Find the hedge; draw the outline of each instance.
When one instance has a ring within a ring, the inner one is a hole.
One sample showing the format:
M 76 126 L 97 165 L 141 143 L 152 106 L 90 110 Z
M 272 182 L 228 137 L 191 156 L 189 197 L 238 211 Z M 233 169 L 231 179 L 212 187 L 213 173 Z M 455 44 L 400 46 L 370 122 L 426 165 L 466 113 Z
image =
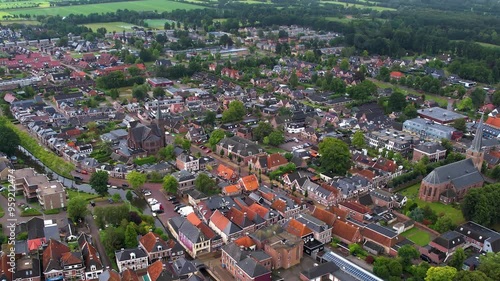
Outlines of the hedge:
M 4 118 L 3 118 L 7 126 L 11 127 L 14 131 L 19 137 L 21 146 L 27 150 L 37 158 L 49 168 L 56 173 L 64 177 L 68 178 L 72 178 L 71 172 L 75 169 L 74 165 L 66 161 L 52 152 L 45 148 L 40 145 L 35 138 L 26 132 L 21 130 L 11 122 Z

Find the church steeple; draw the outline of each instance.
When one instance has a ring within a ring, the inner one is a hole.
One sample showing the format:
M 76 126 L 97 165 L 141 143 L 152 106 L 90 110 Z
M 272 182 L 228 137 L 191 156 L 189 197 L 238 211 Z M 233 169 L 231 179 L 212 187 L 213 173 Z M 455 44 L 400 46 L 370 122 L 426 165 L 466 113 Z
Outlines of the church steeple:
M 482 145 L 483 129 L 483 122 L 484 112 L 481 116 L 479 123 L 477 127 L 475 136 L 471 145 L 470 150 L 474 151 L 475 152 L 480 152 L 481 150 Z
M 483 113 L 477 127 L 475 136 L 469 149 L 467 149 L 466 153 L 466 157 L 467 159 L 471 159 L 473 162 L 475 167 L 480 171 L 481 171 L 483 162 L 484 160 L 484 153 L 482 150 L 483 125 Z

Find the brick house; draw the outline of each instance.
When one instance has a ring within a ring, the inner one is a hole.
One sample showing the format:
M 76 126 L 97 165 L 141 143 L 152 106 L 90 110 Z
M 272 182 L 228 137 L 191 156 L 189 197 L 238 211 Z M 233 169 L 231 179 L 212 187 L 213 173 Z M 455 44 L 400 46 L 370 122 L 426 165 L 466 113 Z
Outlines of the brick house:
M 237 225 L 224 216 L 219 210 L 215 210 L 210 218 L 209 227 L 222 237 L 223 243 L 227 243 L 236 239 L 240 237 L 243 233 L 242 228 Z
M 270 172 L 276 170 L 280 167 L 285 165 L 288 164 L 288 160 L 285 157 L 278 153 L 273 153 L 275 154 L 267 155 L 257 156 L 252 159 L 252 160 L 248 162 L 249 167 L 263 173 Z
M 216 152 L 220 155 L 222 150 L 222 155 L 227 156 L 232 155 L 232 162 L 237 162 L 241 159 L 242 165 L 246 165 L 254 157 L 252 156 L 265 155 L 265 150 L 253 142 L 245 139 L 243 139 L 237 136 L 234 136 L 230 138 L 224 138 L 217 144 L 216 148 Z
M 428 142 L 417 145 L 413 149 L 413 158 L 412 160 L 416 162 L 423 158 L 425 155 L 429 160 L 430 162 L 434 162 L 439 161 L 445 159 L 446 155 L 446 149 L 438 143 L 436 142 Z
M 236 196 L 241 194 L 242 192 L 240 186 L 236 185 L 229 185 L 222 188 L 222 194 L 226 196 Z
M 262 251 L 251 251 L 241 250 L 239 246 L 234 243 L 231 243 L 222 247 L 221 262 L 224 268 L 230 272 L 237 280 L 271 280 L 272 257 Z
M 332 236 L 336 237 L 336 238 L 340 239 L 341 242 L 348 244 L 356 243 L 360 243 L 362 240 L 360 229 L 358 226 L 345 222 L 341 220 L 337 220 L 333 223 L 332 232 Z
M 218 177 L 219 177 L 226 181 L 233 183 L 237 181 L 238 175 L 234 170 L 230 168 L 223 164 L 219 164 L 219 165 L 216 172 Z
M 238 182 L 238 183 L 243 190 L 247 192 L 251 192 L 257 190 L 259 186 L 259 182 L 257 177 L 255 174 L 251 174 L 251 175 L 246 176 L 239 179 Z
M 62 278 L 66 280 L 76 279 L 79 280 L 85 279 L 85 268 L 81 252 L 71 252 L 68 246 L 56 240 L 51 239 L 48 244 L 47 248 L 43 252 L 43 274 L 46 280 L 57 278 Z
M 148 257 L 150 263 L 151 263 L 157 260 L 166 260 L 170 255 L 170 249 L 165 241 L 161 239 L 159 235 L 152 232 L 150 232 L 143 236 L 139 240 L 139 245 L 146 253 Z
M 133 249 L 122 249 L 118 251 L 115 251 L 115 256 L 119 272 L 123 272 L 126 269 L 130 269 L 134 271 L 140 270 L 147 269 L 148 265 L 148 256 L 145 251 L 141 248 L 137 248 Z
M 176 166 L 179 170 L 194 171 L 194 172 L 200 170 L 199 161 L 200 160 L 196 157 L 186 153 L 182 153 L 176 157 Z
M 349 217 L 358 221 L 362 221 L 364 220 L 364 216 L 371 213 L 371 210 L 367 207 L 359 203 L 350 201 L 347 201 L 339 203 L 338 207 L 340 210 L 347 211 Z
M 466 242 L 466 238 L 460 233 L 456 231 L 449 231 L 444 233 L 437 237 L 433 240 L 426 246 L 420 248 L 420 253 L 425 256 L 429 258 L 433 262 L 439 264 L 444 261 L 445 261 L 459 248 L 463 247 Z
M 397 251 L 392 248 L 394 245 L 403 240 L 403 237 L 398 234 L 392 230 L 386 227 L 378 225 L 374 223 L 369 224 L 364 226 L 361 230 L 361 235 L 363 236 L 364 244 L 364 248 L 371 252 L 373 254 L 378 254 L 382 253 L 387 254 L 393 256 L 397 256 Z

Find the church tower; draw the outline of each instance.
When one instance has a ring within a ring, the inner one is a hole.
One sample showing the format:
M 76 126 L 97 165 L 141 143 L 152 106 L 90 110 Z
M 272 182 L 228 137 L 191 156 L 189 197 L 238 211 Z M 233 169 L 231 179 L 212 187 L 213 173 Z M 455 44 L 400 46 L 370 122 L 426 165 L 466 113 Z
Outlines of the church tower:
M 466 154 L 466 158 L 468 159 L 472 159 L 473 162 L 475 167 L 480 171 L 481 171 L 483 162 L 484 160 L 484 153 L 482 150 L 483 125 L 483 115 L 481 115 L 481 118 L 477 128 L 475 136 L 469 149 L 467 149 Z

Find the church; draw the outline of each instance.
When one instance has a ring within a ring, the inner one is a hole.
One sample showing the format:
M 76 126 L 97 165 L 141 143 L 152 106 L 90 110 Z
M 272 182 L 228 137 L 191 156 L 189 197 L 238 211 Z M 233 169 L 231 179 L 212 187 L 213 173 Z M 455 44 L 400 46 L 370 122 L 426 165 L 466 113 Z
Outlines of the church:
M 460 161 L 436 168 L 422 180 L 419 193 L 419 199 L 430 202 L 440 202 L 446 204 L 460 201 L 471 188 L 483 187 L 484 179 L 480 172 L 484 159 L 484 151 L 482 150 L 483 122 L 481 117 L 473 142 L 466 152 L 466 159 Z

